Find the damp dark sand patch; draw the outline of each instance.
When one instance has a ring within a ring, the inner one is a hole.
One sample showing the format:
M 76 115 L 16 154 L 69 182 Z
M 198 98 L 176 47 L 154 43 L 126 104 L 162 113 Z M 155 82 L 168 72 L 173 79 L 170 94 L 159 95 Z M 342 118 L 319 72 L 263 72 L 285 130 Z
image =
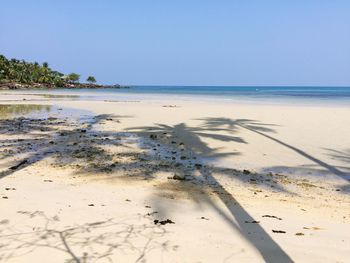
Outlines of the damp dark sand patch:
M 1 93 L 1 95 L 9 95 L 26 96 L 36 96 L 48 99 L 78 99 L 82 96 L 77 95 L 61 94 L 57 94 L 39 93 Z
M 86 129 L 90 125 L 93 120 L 93 114 L 87 111 L 68 108 L 62 108 L 50 105 L 24 104 L 0 104 L 0 167 L 5 168 L 0 170 L 0 178 L 38 162 L 40 160 L 46 159 L 58 152 L 67 145 L 67 140 L 59 140 L 61 134 L 75 131 L 78 135 L 70 139 L 78 141 L 82 129 Z M 61 143 L 60 147 L 57 147 L 60 141 Z
M 80 97 L 79 95 L 75 95 L 59 94 L 19 94 L 22 95 L 26 95 L 37 96 L 42 97 L 48 99 L 79 99 Z
M 122 161 L 119 157 L 113 154 L 113 150 L 118 150 L 120 143 L 120 133 L 114 133 L 111 134 L 95 130 L 94 125 L 100 125 L 107 119 L 119 123 L 119 120 L 110 115 L 101 115 L 95 116 L 86 111 L 78 110 L 67 108 L 60 109 L 52 105 L 48 110 L 50 114 L 44 113 L 39 118 L 19 117 L 8 118 L 0 120 L 0 134 L 10 136 L 3 139 L 0 151 L 0 161 L 7 170 L 2 173 L 4 175 L 19 170 L 43 160 L 47 160 L 51 166 L 64 168 L 73 167 L 84 172 L 92 171 L 102 173 L 109 173 L 118 168 L 116 164 Z
M 71 111 L 70 109 L 62 110 L 61 116 L 54 117 L 45 113 L 46 117 L 42 118 L 15 117 L 4 119 L 0 119 L 0 132 L 1 136 L 0 151 L 0 167 L 4 168 L 0 170 L 0 178 L 4 177 L 32 165 L 44 160 L 57 159 L 59 155 L 65 156 L 69 153 L 67 149 L 74 150 L 77 155 L 77 160 L 88 160 L 94 156 L 100 156 L 100 152 L 105 153 L 98 147 L 89 147 L 89 141 L 80 152 L 72 148 L 72 145 L 81 145 L 85 136 L 84 130 L 86 131 L 92 124 L 94 117 L 87 115 L 82 116 L 82 111 Z M 67 117 L 67 114 L 76 115 L 73 117 Z M 107 159 L 105 154 L 102 159 Z

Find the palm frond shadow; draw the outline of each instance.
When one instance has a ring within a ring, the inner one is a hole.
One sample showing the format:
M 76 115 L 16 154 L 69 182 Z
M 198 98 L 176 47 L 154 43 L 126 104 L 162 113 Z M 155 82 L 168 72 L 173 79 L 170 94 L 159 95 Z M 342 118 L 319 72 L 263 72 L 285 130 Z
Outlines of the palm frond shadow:
M 163 124 L 156 124 L 152 126 L 137 127 L 129 128 L 128 131 L 143 136 L 150 136 L 156 134 L 158 141 L 159 139 L 166 143 L 166 139 L 170 137 L 174 139 L 169 144 L 175 144 L 175 146 L 180 143 L 186 146 L 188 151 L 189 150 L 195 153 L 204 157 L 208 157 L 215 158 L 232 155 L 236 155 L 240 153 L 235 152 L 231 152 L 221 153 L 218 152 L 219 148 L 215 148 L 209 147 L 206 143 L 202 141 L 201 137 L 208 138 L 220 141 L 226 142 L 247 143 L 240 137 L 228 135 L 223 135 L 211 132 L 207 132 L 211 130 L 203 129 L 199 127 L 189 127 L 184 123 L 180 123 L 172 126 Z
M 347 149 L 343 151 L 339 150 L 331 149 L 327 148 L 323 150 L 325 150 L 327 151 L 327 155 L 346 164 L 349 164 L 350 162 L 350 149 Z M 350 165 L 348 168 L 350 169 Z
M 36 141 L 35 145 L 22 149 L 22 153 L 27 151 L 26 163 L 15 169 L 8 169 L 0 174 L 0 179 L 46 158 L 53 159 L 56 166 L 65 165 L 72 165 L 82 175 L 92 171 L 96 174 L 104 174 L 111 180 L 122 174 L 123 179 L 140 180 L 155 180 L 160 172 L 177 173 L 184 179 L 176 190 L 187 194 L 198 203 L 204 203 L 210 206 L 222 216 L 231 226 L 235 232 L 238 231 L 260 254 L 266 262 L 292 262 L 291 258 L 284 251 L 259 224 L 247 225 L 244 221 L 254 221 L 254 219 L 234 197 L 217 179 L 215 174 L 247 183 L 247 176 L 236 170 L 217 167 L 211 167 L 201 163 L 200 156 L 215 158 L 224 156 L 240 154 L 236 152 L 219 153 L 219 149 L 210 147 L 200 138 L 205 137 L 225 142 L 246 143 L 243 139 L 237 136 L 219 135 L 211 132 L 212 127 L 190 127 L 183 123 L 172 126 L 159 124 L 153 126 L 132 128 L 127 131 L 133 134 L 130 138 L 138 143 L 145 151 L 135 151 L 130 145 L 130 151 L 114 153 L 108 149 L 112 147 L 126 147 L 131 135 L 124 132 L 100 131 L 98 125 L 106 121 L 119 121 L 121 116 L 101 115 L 93 118 L 91 122 L 70 124 L 54 136 L 49 132 L 53 132 L 58 128 L 53 123 L 43 122 L 36 125 L 53 129 Z M 210 195 L 204 195 L 199 198 L 194 194 L 187 192 L 189 182 L 194 187 L 207 188 L 222 201 L 229 214 L 214 202 Z M 260 180 L 258 184 L 262 187 L 271 187 L 271 182 Z M 275 183 L 275 190 L 287 192 L 282 186 Z M 32 122 L 30 127 L 25 128 L 36 130 L 35 122 Z M 255 122 L 251 122 L 250 127 L 263 126 Z M 248 125 L 248 120 L 244 120 L 244 124 Z M 270 128 L 264 127 L 264 132 Z M 104 175 L 102 180 L 107 180 Z M 26 144 L 26 140 L 20 142 Z
M 259 135 L 276 143 L 300 155 L 315 164 L 315 168 L 308 170 L 303 167 L 293 167 L 297 170 L 308 172 L 313 171 L 320 171 L 325 170 L 341 178 L 348 178 L 350 175 L 348 172 L 344 172 L 343 170 L 348 170 L 348 167 L 339 167 L 335 166 L 316 157 L 299 148 L 285 142 L 267 133 L 274 133 L 275 131 L 268 126 L 277 126 L 272 124 L 264 124 L 258 121 L 253 120 L 241 119 L 217 118 L 205 118 L 201 119 L 204 122 L 202 127 L 210 129 L 222 129 L 227 131 L 236 132 L 239 128 L 244 129 Z M 329 155 L 336 159 L 338 159 L 345 162 L 349 160 L 349 152 L 341 152 L 334 150 L 328 149 Z M 291 168 L 286 166 L 284 171 L 285 171 Z M 280 170 L 283 170 L 283 167 L 279 167 Z M 343 168 L 342 170 L 339 168 Z
M 209 167 L 203 164 L 198 165 L 198 161 L 193 162 L 191 160 L 183 163 L 184 166 L 183 179 L 195 177 L 195 170 L 199 171 L 200 175 L 204 180 L 198 182 L 194 185 L 189 182 L 182 182 L 183 189 L 188 197 L 200 204 L 204 203 L 210 206 L 222 216 L 232 227 L 236 231 L 253 245 L 266 262 L 292 262 L 292 260 L 258 223 L 253 226 L 247 226 L 246 221 L 254 221 L 254 219 L 239 203 L 230 192 L 227 191 L 214 175 L 214 173 L 231 178 L 239 178 L 245 182 L 246 178 L 237 176 L 240 172 L 238 170 L 216 167 Z M 242 138 L 236 136 L 220 135 L 210 132 L 217 131 L 217 127 L 189 127 L 183 123 L 172 126 L 160 124 L 152 126 L 130 128 L 129 131 L 144 136 L 150 137 L 168 146 L 172 146 L 173 152 L 181 150 L 180 146 L 185 145 L 187 146 L 186 150 L 194 153 L 200 156 L 219 157 L 227 155 L 235 155 L 238 153 L 218 153 L 219 149 L 209 147 L 200 137 L 206 137 L 227 142 L 246 143 Z M 249 122 L 249 120 L 243 120 L 243 122 L 251 127 L 260 127 L 261 130 L 274 132 L 273 130 L 257 122 Z M 229 215 L 213 201 L 208 192 L 213 193 L 222 201 L 229 213 Z M 200 187 L 195 191 L 186 191 L 186 184 L 191 184 L 192 188 Z M 172 189 L 167 182 L 159 186 L 160 189 Z M 275 253 L 268 253 L 265 248 L 267 244 Z M 287 192 L 281 185 L 276 185 L 276 189 Z M 264 186 L 272 187 L 263 180 L 259 182 Z M 178 191 L 182 191 L 180 184 L 173 190 Z M 232 130 L 229 126 L 227 130 L 233 133 L 236 127 Z M 176 170 L 176 166 L 172 168 L 178 173 L 182 173 Z M 198 192 L 207 194 L 198 196 Z M 158 199 L 155 203 L 159 205 Z M 189 166 L 193 169 L 188 170 Z M 158 210 L 161 210 L 159 206 Z

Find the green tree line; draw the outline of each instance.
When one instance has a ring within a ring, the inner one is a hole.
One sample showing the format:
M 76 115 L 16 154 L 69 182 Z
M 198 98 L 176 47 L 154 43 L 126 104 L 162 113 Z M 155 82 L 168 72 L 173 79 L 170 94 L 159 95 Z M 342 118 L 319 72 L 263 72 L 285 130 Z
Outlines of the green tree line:
M 72 73 L 65 75 L 62 73 L 51 69 L 46 61 L 40 65 L 38 62 L 28 62 L 24 60 L 12 59 L 8 59 L 4 56 L 0 54 L 0 83 L 8 83 L 15 82 L 25 84 L 31 84 L 40 83 L 53 85 L 57 87 L 64 86 L 65 83 L 75 83 L 79 82 L 80 75 L 76 73 Z M 87 77 L 87 81 L 91 83 L 95 83 L 96 79 L 92 76 Z

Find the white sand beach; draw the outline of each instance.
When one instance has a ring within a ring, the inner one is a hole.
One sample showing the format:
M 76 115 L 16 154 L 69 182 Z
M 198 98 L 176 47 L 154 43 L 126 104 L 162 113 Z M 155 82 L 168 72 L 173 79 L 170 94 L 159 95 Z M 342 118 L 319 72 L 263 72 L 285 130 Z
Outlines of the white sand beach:
M 0 262 L 348 262 L 350 253 L 350 107 L 342 105 L 305 105 L 235 102 L 211 100 L 171 98 L 158 99 L 79 100 L 8 92 L 0 94 L 0 168 Z M 53 107 L 36 110 L 25 105 L 48 105 Z M 1 105 L 23 105 L 15 115 L 10 107 Z M 40 118 L 30 115 L 36 111 Z

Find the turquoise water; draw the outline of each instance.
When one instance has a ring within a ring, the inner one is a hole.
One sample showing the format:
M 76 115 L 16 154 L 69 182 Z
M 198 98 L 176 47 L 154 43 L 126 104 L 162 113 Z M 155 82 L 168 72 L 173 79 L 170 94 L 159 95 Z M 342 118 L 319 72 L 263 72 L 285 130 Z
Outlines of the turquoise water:
M 350 99 L 350 87 L 274 87 L 257 87 L 251 86 L 247 87 L 231 86 L 131 86 L 130 88 L 124 89 L 98 89 L 94 90 L 88 89 L 73 90 L 76 91 L 84 91 L 96 93 L 112 93 L 135 94 L 178 95 L 191 95 L 212 96 L 216 96 L 229 98 L 240 97 L 265 98 L 281 97 L 300 98 L 331 99 L 343 99 L 347 98 Z M 74 91 L 72 90 L 64 90 L 67 91 Z
M 77 95 L 77 99 L 108 100 L 128 99 L 132 100 L 177 98 L 181 99 L 196 98 L 211 100 L 242 101 L 281 103 L 320 103 L 342 104 L 340 105 L 350 106 L 350 87 L 297 87 L 275 86 L 271 87 L 245 86 L 131 86 L 130 88 L 116 89 L 70 89 L 48 90 L 17 91 L 18 93 L 45 94 L 56 94 Z
M 350 98 L 350 87 L 275 87 L 262 87 L 246 86 L 242 87 L 236 86 L 134 86 L 129 89 L 116 90 L 115 92 L 132 93 L 161 94 L 169 94 L 205 95 L 222 96 L 231 97 L 240 96 L 263 97 L 291 97 L 324 98 Z

